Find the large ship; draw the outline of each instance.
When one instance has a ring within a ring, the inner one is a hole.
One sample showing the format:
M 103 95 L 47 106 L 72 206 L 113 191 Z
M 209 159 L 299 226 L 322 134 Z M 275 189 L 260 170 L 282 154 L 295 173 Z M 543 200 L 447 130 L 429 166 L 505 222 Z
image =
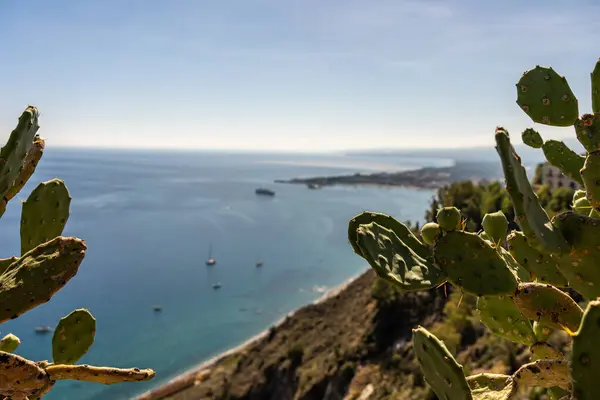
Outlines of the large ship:
M 256 189 L 255 193 L 258 195 L 275 196 L 275 192 L 269 189 L 263 188 L 260 188 Z

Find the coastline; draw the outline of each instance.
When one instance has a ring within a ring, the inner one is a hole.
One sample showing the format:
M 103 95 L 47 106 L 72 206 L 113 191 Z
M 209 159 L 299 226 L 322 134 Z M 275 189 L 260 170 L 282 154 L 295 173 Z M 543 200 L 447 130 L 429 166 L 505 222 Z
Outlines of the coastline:
M 245 349 L 260 340 L 266 337 L 271 329 L 279 327 L 287 318 L 291 317 L 300 310 L 310 305 L 318 304 L 336 296 L 365 273 L 368 269 L 366 266 L 363 271 L 345 281 L 340 284 L 329 289 L 317 299 L 310 303 L 303 305 L 281 317 L 280 319 L 262 331 L 239 344 L 200 363 L 194 366 L 157 387 L 134 397 L 133 400 L 158 400 L 184 390 L 196 384 L 202 380 L 203 375 L 207 372 L 214 366 L 226 358 Z

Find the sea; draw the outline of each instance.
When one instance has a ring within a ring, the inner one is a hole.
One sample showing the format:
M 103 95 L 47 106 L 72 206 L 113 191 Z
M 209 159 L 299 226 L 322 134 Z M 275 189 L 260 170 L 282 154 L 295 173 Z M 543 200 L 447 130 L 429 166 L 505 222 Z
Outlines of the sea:
M 0 256 L 19 255 L 19 228 L 21 203 L 38 183 L 57 177 L 64 180 L 72 197 L 70 217 L 63 235 L 84 238 L 89 249 L 77 275 L 48 302 L 15 319 L 0 325 L 0 336 L 12 332 L 22 339 L 17 353 L 33 360 L 51 360 L 52 333 L 35 333 L 36 326 L 55 326 L 60 318 L 77 308 L 87 308 L 98 321 L 94 345 L 78 363 L 105 366 L 152 368 L 158 373 L 152 382 L 106 385 L 61 380 L 45 399 L 111 400 L 128 399 L 159 385 L 268 328 L 284 315 L 319 298 L 325 291 L 366 270 L 366 263 L 354 253 L 347 241 L 347 221 L 364 209 L 388 213 L 401 220 L 421 221 L 435 191 L 404 188 L 334 186 L 311 191 L 305 185 L 275 184 L 275 179 L 413 169 L 425 166 L 450 166 L 453 160 L 436 158 L 356 156 L 340 154 L 290 154 L 230 152 L 66 149 L 48 148 L 32 178 L 0 219 Z M 255 195 L 255 188 L 270 188 L 277 193 L 272 197 Z M 205 264 L 210 251 L 217 263 L 212 267 Z

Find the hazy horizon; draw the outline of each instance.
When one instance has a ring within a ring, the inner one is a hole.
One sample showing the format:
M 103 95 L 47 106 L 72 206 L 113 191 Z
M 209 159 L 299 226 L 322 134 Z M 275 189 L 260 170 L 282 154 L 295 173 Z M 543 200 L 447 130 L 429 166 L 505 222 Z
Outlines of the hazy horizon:
M 87 2 L 59 0 L 53 2 L 8 0 L 0 3 L 0 49 L 3 94 L 0 98 L 0 135 L 7 136 L 24 108 L 31 103 L 41 109 L 41 132 L 50 146 L 71 147 L 185 149 L 304 152 L 392 149 L 430 149 L 492 146 L 495 126 L 504 125 L 516 139 L 525 127 L 536 126 L 546 138 L 575 137 L 572 129 L 550 128 L 532 124 L 515 103 L 515 84 L 522 73 L 538 64 L 550 65 L 567 78 L 579 100 L 581 114 L 591 109 L 589 74 L 599 54 L 589 53 L 600 30 L 600 5 L 588 0 L 573 1 L 568 8 L 558 1 L 506 2 L 385 0 L 372 1 L 262 0 L 205 2 L 142 0 Z

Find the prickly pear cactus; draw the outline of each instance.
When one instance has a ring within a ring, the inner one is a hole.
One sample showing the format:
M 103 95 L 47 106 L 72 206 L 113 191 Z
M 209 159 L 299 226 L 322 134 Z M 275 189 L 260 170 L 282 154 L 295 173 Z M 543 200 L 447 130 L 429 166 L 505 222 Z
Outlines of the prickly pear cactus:
M 522 134 L 522 139 L 523 143 L 533 148 L 541 148 L 544 142 L 540 134 L 535 130 L 531 128 L 527 128 Z
M 573 124 L 578 116 L 578 102 L 565 78 L 559 75 L 551 68 L 536 66 L 535 68 L 525 73 L 521 78 L 517 84 L 517 90 L 518 94 L 517 103 L 528 116 L 535 122 L 548 125 L 565 127 Z
M 40 183 L 31 193 L 27 200 L 22 204 L 21 227 L 21 254 L 24 254 L 37 246 L 61 235 L 69 216 L 69 211 L 71 199 L 67 188 L 62 180 L 54 179 L 47 182 Z
M 553 399 L 585 400 L 598 399 L 598 380 L 600 376 L 600 300 L 600 159 L 600 59 L 592 71 L 592 113 L 579 116 L 578 102 L 565 78 L 550 68 L 538 66 L 524 74 L 517 84 L 517 103 L 533 122 L 560 127 L 570 127 L 587 152 L 581 155 L 568 148 L 564 142 L 543 139 L 537 131 L 527 128 L 522 135 L 523 142 L 534 148 L 541 148 L 549 163 L 557 167 L 568 177 L 582 186 L 573 196 L 572 209 L 550 218 L 540 203 L 507 131 L 500 127 L 495 130 L 496 148 L 504 171 L 506 188 L 515 212 L 515 222 L 521 229 L 506 236 L 508 222 L 501 212 L 487 214 L 483 220 L 483 233 L 464 232 L 465 224 L 458 209 L 448 206 L 437 211 L 436 222 L 425 223 L 420 235 L 429 248 L 407 236 L 405 226 L 400 229 L 401 234 L 392 235 L 390 231 L 375 230 L 368 219 L 351 221 L 351 243 L 379 274 L 402 271 L 403 280 L 389 280 L 401 290 L 415 290 L 418 285 L 405 286 L 407 273 L 415 266 L 424 265 L 431 271 L 440 271 L 439 283 L 448 282 L 461 292 L 476 295 L 479 320 L 491 331 L 502 338 L 529 346 L 530 360 L 511 375 L 481 374 L 465 377 L 460 366 L 439 339 L 422 327 L 413 331 L 414 349 L 426 381 L 440 399 L 483 400 L 517 400 L 527 389 L 544 388 Z M 563 354 L 547 342 L 555 331 L 565 331 L 572 340 L 572 352 Z M 575 300 L 574 291 L 589 301 L 585 313 Z M 431 280 L 421 288 L 427 291 L 435 286 Z M 417 270 L 418 282 L 423 282 L 423 268 Z M 416 257 L 422 251 L 422 260 Z
M 20 344 L 20 339 L 16 336 L 12 334 L 8 334 L 0 340 L 0 352 L 4 352 L 11 353 L 15 351 L 18 347 Z
M 87 309 L 79 309 L 75 310 L 65 317 L 61 318 L 54 332 L 52 341 L 53 359 L 54 363 L 59 364 L 73 364 L 86 354 L 88 350 L 93 343 L 96 329 L 96 320 Z
M 436 394 L 440 399 L 457 400 L 465 400 L 472 399 L 471 391 L 462 370 L 462 366 L 458 364 L 442 342 L 424 328 L 420 327 L 413 330 L 413 342 L 414 350 L 422 371 L 426 380 Z
M 21 255 L 0 259 L 0 324 L 46 302 L 75 276 L 85 255 L 87 247 L 83 240 L 73 237 L 62 237 L 62 232 L 69 215 L 70 196 L 64 182 L 57 178 L 37 186 L 23 204 L 21 222 Z M 149 380 L 155 376 L 154 371 L 135 368 L 125 369 L 72 364 L 85 354 L 93 342 L 96 321 L 87 310 L 76 310 L 60 321 L 53 338 L 53 365 L 45 361 L 35 362 L 11 353 L 21 344 L 19 338 L 11 334 L 6 335 L 0 342 L 0 399 L 38 400 L 51 390 L 57 380 L 78 380 L 108 384 Z M 37 134 L 39 111 L 30 105 L 19 119 L 18 125 L 0 151 L 0 216 L 4 213 L 7 203 L 17 195 L 32 176 L 43 155 L 45 143 Z

